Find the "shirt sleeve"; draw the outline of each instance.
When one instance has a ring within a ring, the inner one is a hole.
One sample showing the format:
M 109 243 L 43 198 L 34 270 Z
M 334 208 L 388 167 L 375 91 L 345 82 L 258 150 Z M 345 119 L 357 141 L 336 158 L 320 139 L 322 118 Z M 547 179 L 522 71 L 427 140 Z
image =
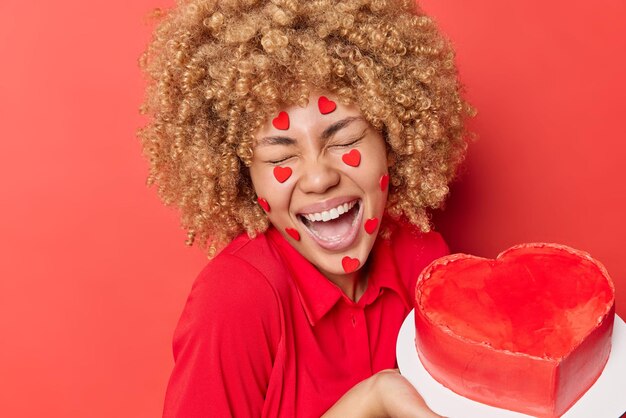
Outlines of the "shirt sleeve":
M 433 261 L 450 253 L 449 249 L 444 239 L 438 232 L 432 231 L 426 233 L 422 233 L 415 227 L 407 223 L 397 230 L 392 237 L 398 264 L 401 270 L 411 297 L 412 298 L 417 280 L 421 272 Z
M 217 416 L 251 417 L 260 416 L 280 336 L 280 321 L 278 300 L 273 288 L 261 273 L 243 260 L 231 255 L 222 254 L 215 258 L 200 274 L 193 286 L 174 334 L 173 350 L 175 365 L 169 381 L 165 398 L 163 418 L 182 417 L 187 418 Z
M 448 246 L 441 234 L 434 231 L 432 231 L 424 235 L 424 251 L 422 261 L 423 264 L 422 269 L 436 259 L 450 254 Z
M 433 261 L 437 259 L 450 254 L 448 246 L 440 233 L 431 230 L 430 232 L 423 235 L 423 245 L 421 255 L 416 261 L 416 270 L 412 277 L 410 285 L 410 289 L 415 289 L 418 277 L 425 268 Z

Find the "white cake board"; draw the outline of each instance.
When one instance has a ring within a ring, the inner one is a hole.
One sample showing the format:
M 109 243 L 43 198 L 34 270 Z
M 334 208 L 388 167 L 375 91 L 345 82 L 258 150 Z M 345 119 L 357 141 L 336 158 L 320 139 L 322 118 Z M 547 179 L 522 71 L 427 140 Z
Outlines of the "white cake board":
M 397 358 L 400 371 L 416 388 L 431 409 L 441 415 L 451 418 L 522 418 L 530 416 L 490 406 L 465 398 L 448 389 L 432 378 L 420 362 L 414 343 L 415 335 L 414 311 L 411 311 L 401 327 L 396 348 Z M 607 363 L 601 375 L 591 388 L 561 417 L 566 418 L 619 418 L 626 410 L 626 323 L 616 315 L 614 323 L 611 352 Z

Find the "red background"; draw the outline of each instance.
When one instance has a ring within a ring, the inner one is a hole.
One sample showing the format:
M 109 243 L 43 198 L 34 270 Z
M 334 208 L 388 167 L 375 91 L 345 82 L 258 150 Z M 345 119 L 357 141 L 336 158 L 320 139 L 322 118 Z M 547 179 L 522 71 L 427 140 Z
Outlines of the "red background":
M 0 1 L 0 137 L 0 178 L 2 194 L 0 285 L 0 417 L 152 417 L 160 415 L 164 390 L 172 363 L 171 336 L 192 281 L 206 261 L 202 251 L 185 247 L 175 211 L 161 207 L 154 190 L 143 185 L 147 168 L 134 133 L 142 123 L 137 111 L 142 95 L 142 80 L 136 62 L 150 35 L 145 16 L 152 7 L 170 4 L 166 0 L 29 2 L 6 0 Z M 626 148 L 623 122 L 626 64 L 626 4 L 621 0 L 553 2 L 504 2 L 497 0 L 424 0 L 423 5 L 437 20 L 456 46 L 460 70 L 469 98 L 480 112 L 471 124 L 479 139 L 472 146 L 461 181 L 454 185 L 447 209 L 434 219 L 453 249 L 490 257 L 513 244 L 532 241 L 560 242 L 588 251 L 606 265 L 616 284 L 619 315 L 626 317 L 626 259 L 619 254 L 626 233 L 623 161 Z

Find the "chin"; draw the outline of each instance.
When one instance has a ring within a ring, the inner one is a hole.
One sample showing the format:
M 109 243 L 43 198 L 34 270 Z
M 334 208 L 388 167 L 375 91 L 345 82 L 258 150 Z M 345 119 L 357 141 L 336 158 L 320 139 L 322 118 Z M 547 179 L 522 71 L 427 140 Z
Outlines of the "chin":
M 308 259 L 321 273 L 337 276 L 342 276 L 347 274 L 343 267 L 342 260 L 347 256 L 351 258 L 359 260 L 359 267 L 354 271 L 359 271 L 366 263 L 372 248 L 374 241 L 374 237 L 364 237 L 359 237 L 358 246 L 331 254 L 320 254 L 315 257 L 318 260 Z

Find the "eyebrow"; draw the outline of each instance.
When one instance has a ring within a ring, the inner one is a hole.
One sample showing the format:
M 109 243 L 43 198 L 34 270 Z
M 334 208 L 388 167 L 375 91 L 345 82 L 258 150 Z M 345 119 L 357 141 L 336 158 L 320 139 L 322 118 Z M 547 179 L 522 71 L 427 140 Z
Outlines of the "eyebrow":
M 261 138 L 258 142 L 257 146 L 281 145 L 291 145 L 295 144 L 295 140 L 293 138 L 284 136 L 269 136 Z
M 363 116 L 354 116 L 345 118 L 334 123 L 329 126 L 321 133 L 320 138 L 325 142 L 339 131 L 347 126 L 354 121 L 359 120 L 364 120 Z M 296 140 L 290 137 L 277 135 L 279 136 L 269 136 L 261 138 L 258 142 L 256 146 L 283 145 L 289 146 L 295 144 Z
M 348 117 L 334 123 L 325 129 L 322 133 L 320 137 L 323 140 L 327 140 L 340 130 L 344 128 L 354 121 L 357 120 L 364 120 L 362 116 L 354 116 L 352 117 Z

